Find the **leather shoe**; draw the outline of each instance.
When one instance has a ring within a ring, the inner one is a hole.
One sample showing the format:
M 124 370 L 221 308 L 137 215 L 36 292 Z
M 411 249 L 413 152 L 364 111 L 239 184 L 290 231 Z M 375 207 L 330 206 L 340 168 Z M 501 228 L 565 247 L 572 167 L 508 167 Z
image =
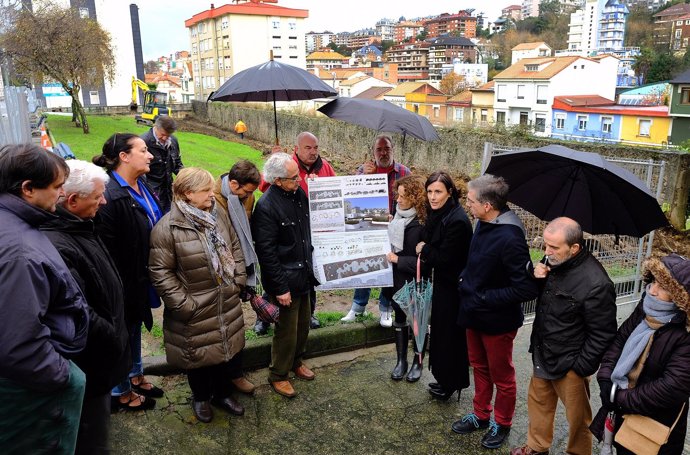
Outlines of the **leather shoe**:
M 501 447 L 507 438 L 510 432 L 511 427 L 507 426 L 499 425 L 492 421 L 490 425 L 489 430 L 483 437 L 481 441 L 481 445 L 486 448 L 491 449 L 496 449 Z
M 213 398 L 210 402 L 215 406 L 219 407 L 234 415 L 239 416 L 243 415 L 245 411 L 244 407 L 238 402 L 231 397 L 226 397 L 221 399 Z
M 436 382 L 432 382 L 428 384 L 428 387 L 429 389 L 442 390 L 442 386 L 438 383 Z
M 192 400 L 192 409 L 195 416 L 198 420 L 204 423 L 209 423 L 213 418 L 213 412 L 209 401 L 200 401 Z
M 290 382 L 286 380 L 287 381 L 280 381 L 270 382 L 271 386 L 275 392 L 281 395 L 289 398 L 293 398 L 296 394 L 295 390 Z
M 312 314 L 310 321 L 310 329 L 317 329 L 321 328 L 321 325 L 318 319 L 313 315 Z
M 315 376 L 314 372 L 308 368 L 303 364 L 293 370 L 295 374 L 295 376 L 301 379 L 306 380 L 312 380 L 316 377 Z
M 542 452 L 538 452 L 532 449 L 527 445 L 525 445 L 521 447 L 512 448 L 510 452 L 510 455 L 549 455 L 549 452 L 547 451 Z
M 447 401 L 455 392 L 455 390 L 451 390 L 449 391 L 442 388 L 429 388 L 428 391 L 433 398 L 443 401 Z M 458 395 L 458 402 L 460 397 L 460 392 Z
M 248 394 L 252 394 L 255 390 L 256 386 L 251 382 L 242 376 L 237 378 L 232 379 L 232 382 L 236 389 L 242 393 Z
M 478 418 L 473 412 L 464 416 L 460 419 L 454 422 L 451 426 L 452 431 L 459 434 L 468 434 L 478 430 L 488 428 L 490 423 L 489 419 L 483 420 Z

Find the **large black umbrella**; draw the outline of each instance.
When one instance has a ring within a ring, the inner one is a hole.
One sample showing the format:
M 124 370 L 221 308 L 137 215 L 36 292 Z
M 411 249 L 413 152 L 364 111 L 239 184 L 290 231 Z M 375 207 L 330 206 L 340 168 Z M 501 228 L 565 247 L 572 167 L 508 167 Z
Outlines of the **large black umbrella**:
M 510 187 L 508 200 L 542 219 L 548 221 L 561 216 L 566 216 L 576 220 L 586 232 L 593 234 L 627 235 L 640 237 L 655 229 L 669 224 L 659 204 L 645 183 L 629 171 L 611 163 L 596 153 L 582 152 L 558 145 L 550 145 L 535 150 L 517 151 L 493 156 L 485 173 L 504 177 Z
M 276 139 L 278 145 L 278 135 L 276 101 L 286 101 L 303 100 L 335 96 L 337 92 L 315 76 L 303 69 L 275 61 L 271 57 L 270 61 L 239 72 L 226 81 L 220 88 L 209 97 L 210 101 L 263 102 L 273 102 Z
M 375 100 L 352 98 L 338 98 L 317 109 L 331 118 L 362 126 L 382 132 L 400 133 L 404 136 L 409 135 L 425 141 L 432 141 L 440 139 L 435 129 L 428 119 L 384 100 Z

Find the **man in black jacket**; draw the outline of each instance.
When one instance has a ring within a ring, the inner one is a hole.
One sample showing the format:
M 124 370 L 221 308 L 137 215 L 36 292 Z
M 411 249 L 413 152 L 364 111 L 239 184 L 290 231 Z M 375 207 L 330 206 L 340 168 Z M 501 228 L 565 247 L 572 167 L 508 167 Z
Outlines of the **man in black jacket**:
M 297 164 L 289 154 L 275 152 L 266 162 L 264 169 L 264 180 L 272 185 L 258 201 L 251 222 L 256 252 L 259 260 L 263 287 L 270 297 L 280 305 L 280 313 L 273 339 L 269 381 L 275 391 L 284 396 L 293 398 L 296 394 L 292 385 L 287 379 L 291 369 L 299 379 L 314 380 L 314 373 L 301 362 L 305 350 L 311 317 L 310 292 L 313 285 L 317 284 L 312 271 L 312 249 L 307 196 L 300 187 L 300 176 Z
M 110 416 L 110 390 L 126 377 L 131 366 L 131 359 L 127 348 L 128 334 L 124 319 L 124 304 L 122 283 L 114 263 L 97 234 L 92 220 L 100 207 L 106 203 L 104 196 L 105 185 L 109 178 L 104 170 L 88 162 L 77 160 L 69 160 L 70 174 L 64 185 L 65 194 L 56 209 L 56 218 L 42 224 L 41 229 L 57 249 L 87 299 L 89 314 L 89 330 L 86 347 L 76 358 L 75 362 L 86 373 L 86 388 L 77 440 L 76 454 L 86 454 L 108 453 L 108 431 Z
M 179 144 L 177 138 L 173 135 L 177 129 L 176 121 L 168 116 L 159 116 L 152 128 L 141 136 L 148 148 L 149 152 L 154 156 L 150 164 L 150 171 L 146 176 L 147 181 L 158 197 L 163 213 L 167 213 L 170 209 L 172 198 L 172 190 L 173 174 L 177 175 L 183 165 L 181 158 Z
M 595 373 L 606 350 L 615 337 L 617 328 L 614 286 L 601 264 L 583 246 L 583 235 L 579 223 L 569 218 L 562 217 L 554 220 L 544 229 L 545 259 L 533 270 L 540 289 L 532 331 L 530 351 L 533 357 L 534 368 L 528 391 L 528 406 L 529 426 L 526 445 L 512 450 L 511 455 L 547 454 L 552 443 L 554 416 L 558 400 L 564 404 L 569 430 L 569 437 L 566 454 L 591 455 L 592 439 L 588 428 L 593 417 L 589 401 L 589 376 Z

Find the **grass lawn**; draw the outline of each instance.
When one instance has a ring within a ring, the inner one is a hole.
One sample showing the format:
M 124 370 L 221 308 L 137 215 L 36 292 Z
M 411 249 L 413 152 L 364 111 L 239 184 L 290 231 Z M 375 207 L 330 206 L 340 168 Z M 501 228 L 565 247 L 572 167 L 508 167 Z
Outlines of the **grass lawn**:
M 90 161 L 93 156 L 99 154 L 105 141 L 115 132 L 127 132 L 141 135 L 150 128 L 137 124 L 132 116 L 102 116 L 92 115 L 88 117 L 91 132 L 87 135 L 83 134 L 81 128 L 75 128 L 70 120 L 72 116 L 48 115 L 48 126 L 57 142 L 65 142 L 79 159 Z M 241 159 L 247 159 L 253 162 L 261 169 L 263 165 L 261 152 L 243 144 L 227 141 L 197 133 L 179 132 L 175 135 L 179 141 L 183 162 L 188 167 L 194 166 L 206 169 L 216 176 L 228 171 L 232 164 Z

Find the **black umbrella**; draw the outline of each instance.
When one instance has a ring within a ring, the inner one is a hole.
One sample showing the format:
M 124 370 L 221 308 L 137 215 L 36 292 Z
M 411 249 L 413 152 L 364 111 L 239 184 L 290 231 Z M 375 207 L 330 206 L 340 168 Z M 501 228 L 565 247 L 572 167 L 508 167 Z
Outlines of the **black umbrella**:
M 504 177 L 510 187 L 508 200 L 542 219 L 548 221 L 561 216 L 567 216 L 577 221 L 586 233 L 597 234 L 627 235 L 640 237 L 657 228 L 669 224 L 654 196 L 645 183 L 629 171 L 611 163 L 596 153 L 582 152 L 558 145 L 551 145 L 534 150 L 516 151 L 493 156 L 485 173 Z
M 400 133 L 404 135 L 410 135 L 424 141 L 432 141 L 440 139 L 435 129 L 428 119 L 384 100 L 373 100 L 353 98 L 338 98 L 317 109 L 329 117 L 383 132 Z
M 209 97 L 210 101 L 263 102 L 273 102 L 276 137 L 276 144 L 278 144 L 278 135 L 276 101 L 286 101 L 303 100 L 335 96 L 337 92 L 315 76 L 305 70 L 287 64 L 276 62 L 271 57 L 270 61 L 239 72 L 226 81 L 220 88 Z

